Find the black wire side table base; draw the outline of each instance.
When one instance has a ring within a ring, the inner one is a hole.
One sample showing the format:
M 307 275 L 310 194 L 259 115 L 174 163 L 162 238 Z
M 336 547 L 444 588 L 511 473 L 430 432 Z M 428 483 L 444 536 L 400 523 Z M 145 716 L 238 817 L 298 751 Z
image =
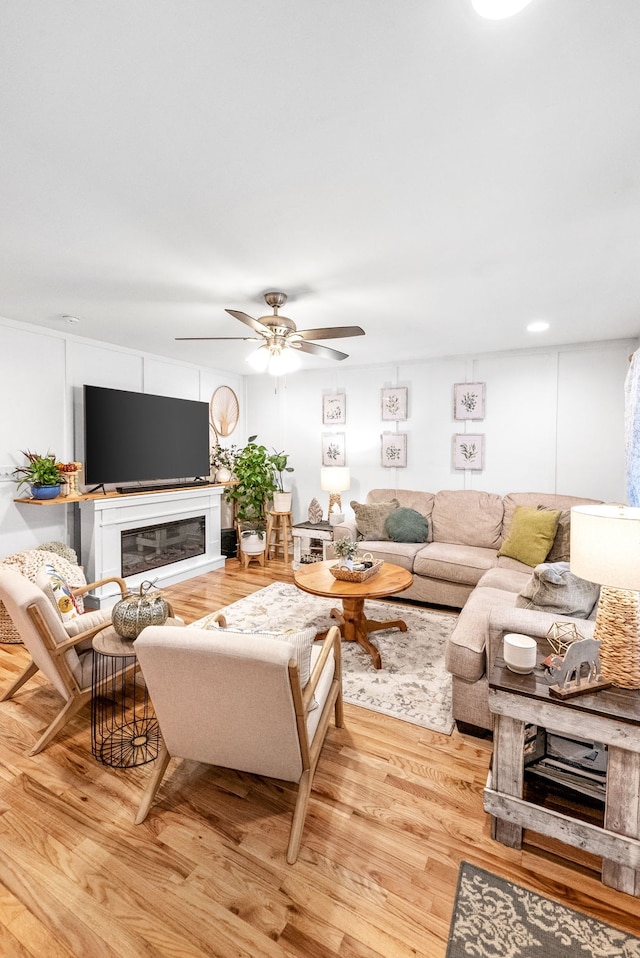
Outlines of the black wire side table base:
M 138 668 L 133 642 L 119 637 L 110 625 L 93 639 L 92 710 L 92 755 L 103 764 L 115 768 L 128 768 L 143 765 L 156 759 L 159 751 L 160 733 L 156 717 L 141 673 Z

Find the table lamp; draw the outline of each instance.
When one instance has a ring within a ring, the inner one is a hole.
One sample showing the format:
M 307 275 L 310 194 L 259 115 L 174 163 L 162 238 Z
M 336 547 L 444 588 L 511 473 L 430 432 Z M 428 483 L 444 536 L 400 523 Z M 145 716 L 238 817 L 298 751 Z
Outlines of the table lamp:
M 330 492 L 328 511 L 328 518 L 331 523 L 333 514 L 334 517 L 340 516 L 340 521 L 344 521 L 340 492 L 347 491 L 350 487 L 350 467 L 333 466 L 321 468 L 321 490 Z
M 602 641 L 600 655 L 603 677 L 618 687 L 640 690 L 640 508 L 610 505 L 572 507 L 571 512 L 570 569 L 576 576 L 602 585 L 597 611 L 594 638 Z

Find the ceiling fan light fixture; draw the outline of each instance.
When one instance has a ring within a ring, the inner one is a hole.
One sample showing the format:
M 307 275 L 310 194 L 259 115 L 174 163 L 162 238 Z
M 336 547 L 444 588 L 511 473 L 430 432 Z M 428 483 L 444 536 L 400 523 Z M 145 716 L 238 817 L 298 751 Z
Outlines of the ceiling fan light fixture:
M 479 16 L 488 19 L 496 20 L 508 18 L 518 13 L 529 4 L 532 0 L 471 0 L 473 8 Z
M 266 344 L 261 346 L 247 357 L 247 363 L 257 372 L 265 372 L 270 361 L 270 354 L 268 346 Z
M 285 348 L 276 352 L 272 353 L 268 366 L 268 370 L 270 374 L 276 376 L 295 371 L 300 368 L 300 360 L 298 354 L 289 348 Z

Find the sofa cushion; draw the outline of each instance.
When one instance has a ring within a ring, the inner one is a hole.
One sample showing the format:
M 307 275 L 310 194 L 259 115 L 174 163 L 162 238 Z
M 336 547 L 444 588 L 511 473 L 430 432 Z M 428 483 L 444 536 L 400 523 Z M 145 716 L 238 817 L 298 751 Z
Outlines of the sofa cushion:
M 416 510 L 405 507 L 400 507 L 391 511 L 386 520 L 385 527 L 388 538 L 396 542 L 407 543 L 422 543 L 427 542 L 429 526 L 428 520 Z
M 367 541 L 363 551 L 370 552 L 374 559 L 401 566 L 411 572 L 414 572 L 414 558 L 424 547 L 424 543 L 397 543 L 390 540 L 374 540 Z
M 436 542 L 458 543 L 482 548 L 497 549 L 500 544 L 503 520 L 503 509 L 502 498 L 495 494 L 469 490 L 444 490 L 436 494 L 431 518 L 432 530 L 432 539 Z
M 477 584 L 484 573 L 496 564 L 496 551 L 490 549 L 436 541 L 425 546 L 415 555 L 413 570 L 416 575 L 427 576 L 434 579 L 460 583 L 473 586 Z
M 570 556 L 570 510 L 560 510 L 557 529 L 551 549 L 546 558 L 549 563 L 561 562 L 569 562 Z M 537 506 L 541 510 L 547 510 L 546 506 Z
M 384 540 L 389 538 L 385 528 L 385 522 L 390 513 L 399 507 L 399 501 L 395 498 L 388 501 L 376 503 L 362 503 L 352 500 L 350 504 L 354 512 L 358 537 L 367 540 Z
M 600 504 L 601 500 L 597 500 L 567 495 L 546 493 L 510 493 L 503 497 L 504 509 L 504 516 L 502 536 L 506 539 L 517 506 L 527 506 L 535 508 L 539 506 L 554 510 L 569 510 L 574 506 Z
M 552 547 L 556 533 L 560 514 L 560 510 L 540 510 L 532 507 L 518 506 L 515 511 L 511 524 L 508 537 L 503 542 L 497 554 L 511 557 L 533 567 L 544 561 Z
M 531 578 L 531 573 L 528 567 L 520 566 L 521 571 L 517 569 L 504 568 L 499 563 L 498 566 L 489 570 L 483 575 L 478 584 L 478 588 L 492 588 L 499 589 L 517 594 L 521 592 Z
M 570 571 L 569 562 L 543 563 L 536 567 L 528 582 L 516 598 L 516 607 L 583 618 L 589 618 L 599 598 L 600 586 L 596 584 L 580 578 Z
M 432 541 L 431 518 L 435 496 L 433 493 L 413 490 L 376 488 L 369 491 L 366 498 L 367 503 L 377 503 L 397 499 L 400 507 L 414 509 L 429 521 L 429 532 L 427 541 Z

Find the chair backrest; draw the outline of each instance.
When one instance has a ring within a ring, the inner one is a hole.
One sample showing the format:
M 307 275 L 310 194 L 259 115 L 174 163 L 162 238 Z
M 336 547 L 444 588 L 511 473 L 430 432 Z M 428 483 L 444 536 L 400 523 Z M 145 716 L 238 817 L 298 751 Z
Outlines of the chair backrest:
M 69 699 L 78 689 L 76 678 L 80 671 L 80 663 L 77 652 L 72 648 L 60 656 L 52 656 L 51 652 L 59 645 L 68 641 L 69 637 L 65 631 L 61 620 L 49 599 L 42 590 L 13 568 L 0 569 L 0 598 L 4 604 L 34 662 L 64 698 Z
M 289 670 L 289 662 L 295 659 L 293 645 L 282 641 L 266 641 L 248 634 L 239 641 L 223 632 L 165 626 L 146 628 L 134 644 L 164 740 L 170 755 L 290 781 L 298 781 L 304 768 Z

